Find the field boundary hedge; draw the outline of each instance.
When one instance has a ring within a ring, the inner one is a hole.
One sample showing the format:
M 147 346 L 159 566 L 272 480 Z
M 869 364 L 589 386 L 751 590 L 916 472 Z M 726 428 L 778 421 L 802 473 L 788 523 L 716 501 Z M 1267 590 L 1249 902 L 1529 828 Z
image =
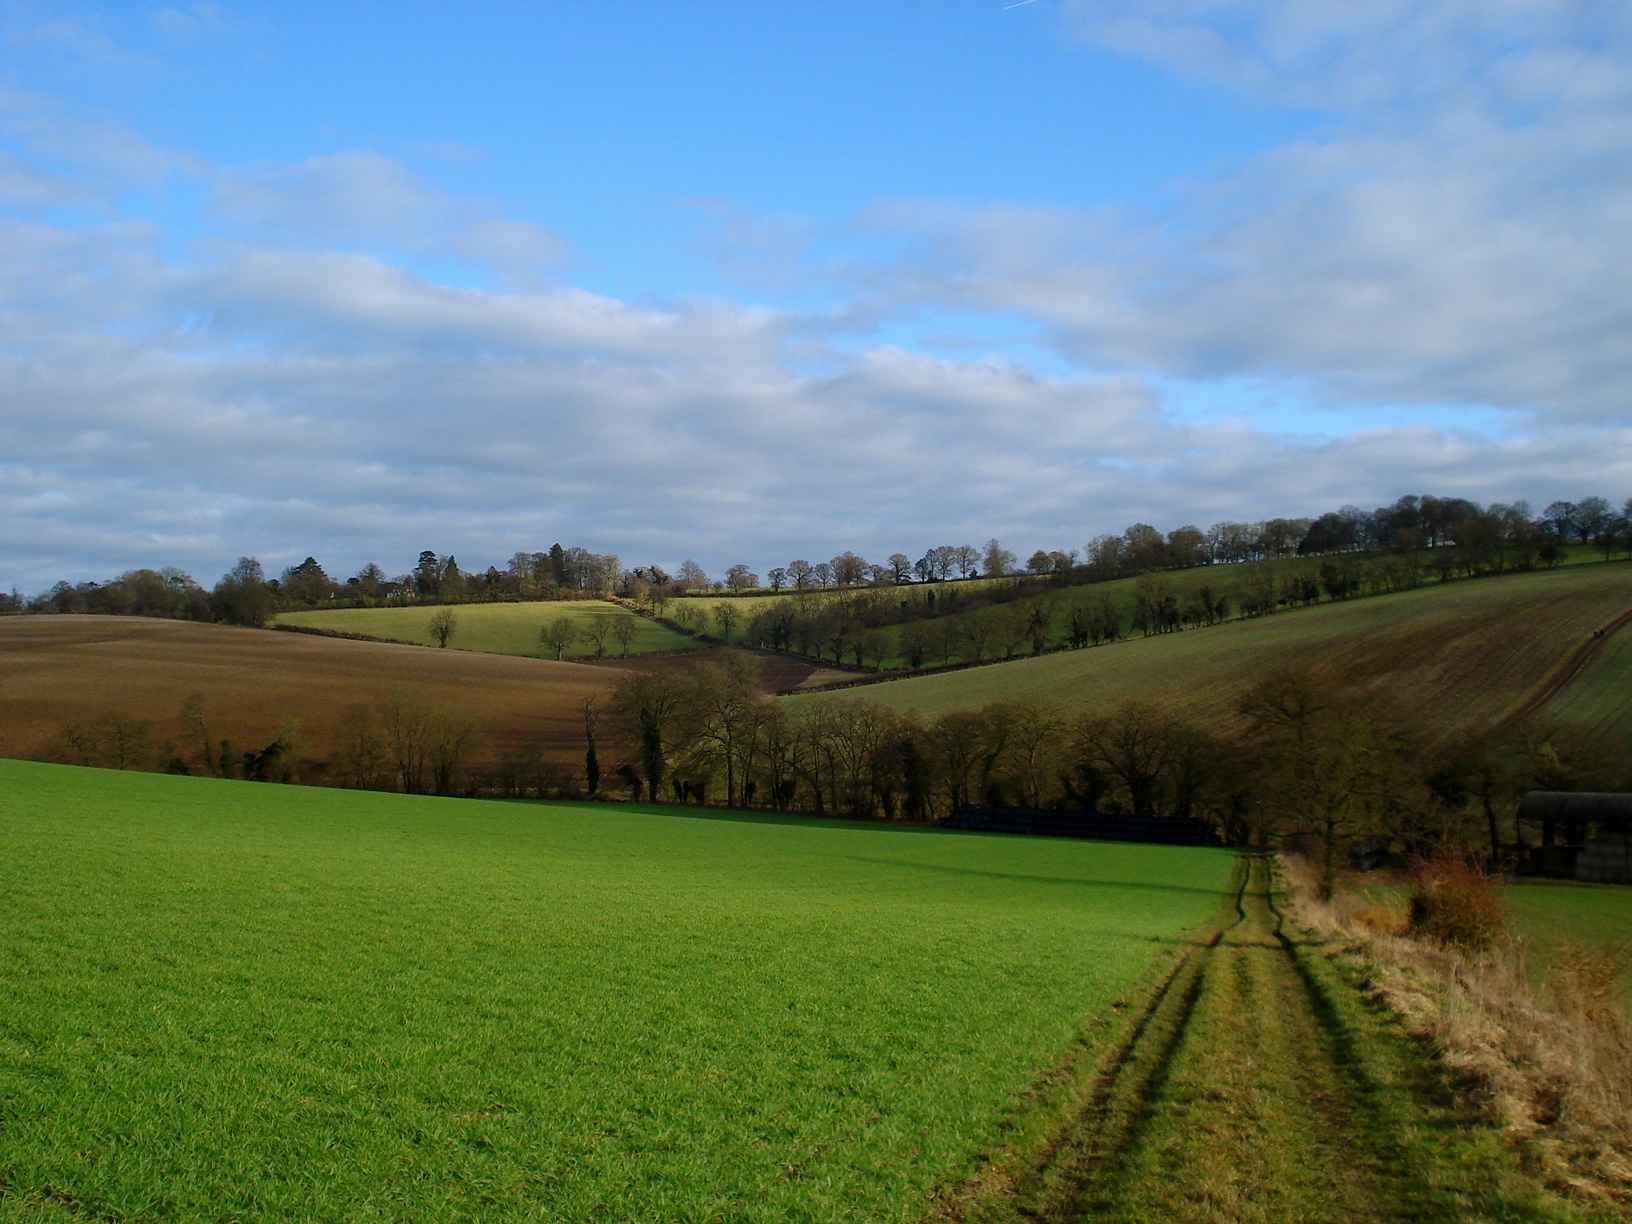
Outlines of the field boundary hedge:
M 274 623 L 266 627 L 274 631 L 293 633 L 331 638 L 387 644 L 397 644 L 413 646 L 421 646 L 425 644 L 359 633 L 328 629 L 320 627 L 279 623 Z

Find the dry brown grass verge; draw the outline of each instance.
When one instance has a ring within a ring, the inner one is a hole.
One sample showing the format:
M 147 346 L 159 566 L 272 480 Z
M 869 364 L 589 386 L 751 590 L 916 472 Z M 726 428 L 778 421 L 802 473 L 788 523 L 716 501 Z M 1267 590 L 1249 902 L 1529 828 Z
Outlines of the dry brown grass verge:
M 1318 868 L 1299 855 L 1282 855 L 1281 868 L 1296 921 L 1328 937 L 1359 965 L 1372 998 L 1397 1014 L 1443 1074 L 1448 1087 L 1509 1133 L 1526 1168 L 1560 1193 L 1632 1216 L 1632 1025 L 1613 1002 L 1622 959 L 1612 950 L 1574 947 L 1556 959 L 1552 999 L 1541 999 L 1525 973 L 1522 946 L 1509 937 L 1478 953 L 1459 950 L 1414 933 L 1404 912 L 1369 906 L 1361 897 L 1340 893 L 1328 903 L 1318 900 Z

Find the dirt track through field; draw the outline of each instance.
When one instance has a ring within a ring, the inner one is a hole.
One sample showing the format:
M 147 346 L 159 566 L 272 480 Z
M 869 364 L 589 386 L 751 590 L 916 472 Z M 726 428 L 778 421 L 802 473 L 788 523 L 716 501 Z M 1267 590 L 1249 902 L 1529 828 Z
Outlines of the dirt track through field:
M 1276 904 L 1265 859 L 1244 857 L 1236 879 L 1233 909 L 1217 929 L 1182 955 L 1120 1040 L 1103 1053 L 1082 1104 L 1035 1167 L 1010 1179 L 1002 1201 L 950 1214 L 973 1220 L 1055 1222 L 1086 1220 L 1203 1222 L 1388 1221 L 1432 1218 L 1433 1208 L 1416 1201 L 1421 1180 L 1386 1135 L 1390 1124 L 1374 1114 L 1375 1091 L 1355 1039 L 1310 971 Z

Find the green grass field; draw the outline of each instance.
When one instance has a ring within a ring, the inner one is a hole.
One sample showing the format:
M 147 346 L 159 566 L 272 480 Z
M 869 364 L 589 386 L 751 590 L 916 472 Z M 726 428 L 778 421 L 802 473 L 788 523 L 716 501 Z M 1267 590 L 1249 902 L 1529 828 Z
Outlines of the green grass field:
M 1544 708 L 1548 714 L 1587 727 L 1623 749 L 1632 748 L 1632 627 L 1627 627 L 1606 640 L 1598 653 L 1581 673 Z
M 117 773 L 0 760 L 0 914 L 0 1220 L 904 1220 L 920 1213 L 934 1184 L 968 1174 L 1041 1069 L 1216 907 L 1234 858 L 1223 851 L 1066 842 L 762 817 L 706 817 L 617 805 L 512 805 Z
M 1556 949 L 1565 943 L 1617 947 L 1628 961 L 1621 982 L 1622 1001 L 1632 1008 L 1632 887 L 1523 881 L 1505 891 L 1512 908 L 1514 929 L 1526 943 L 1532 970 L 1543 982 Z
M 564 615 L 587 624 L 598 617 L 622 618 L 633 622 L 637 631 L 628 648 L 631 656 L 698 645 L 695 640 L 617 605 L 597 600 L 458 605 L 453 608 L 457 624 L 448 648 L 554 659 L 554 651 L 540 645 L 539 630 L 547 621 Z M 436 645 L 429 631 L 429 619 L 439 609 L 427 606 L 326 610 L 280 614 L 276 622 L 339 631 L 426 645 Z M 571 660 L 593 659 L 594 646 L 581 641 L 569 647 L 562 657 Z M 619 656 L 624 648 L 610 636 L 604 645 L 607 657 Z
M 1362 693 L 1381 690 L 1407 702 L 1434 702 L 1438 726 L 1448 729 L 1497 719 L 1530 692 L 1590 633 L 1632 604 L 1632 566 L 1588 565 L 1425 587 L 1382 597 L 1325 604 L 1255 619 L 938 675 L 908 678 L 836 693 L 791 697 L 796 702 L 861 699 L 899 709 L 934 713 L 1023 696 L 1045 697 L 1072 707 L 1110 709 L 1127 700 L 1145 700 L 1211 723 L 1229 719 L 1233 701 L 1255 681 L 1281 667 L 1300 666 Z M 1614 709 L 1632 710 L 1632 685 L 1609 690 L 1606 700 Z

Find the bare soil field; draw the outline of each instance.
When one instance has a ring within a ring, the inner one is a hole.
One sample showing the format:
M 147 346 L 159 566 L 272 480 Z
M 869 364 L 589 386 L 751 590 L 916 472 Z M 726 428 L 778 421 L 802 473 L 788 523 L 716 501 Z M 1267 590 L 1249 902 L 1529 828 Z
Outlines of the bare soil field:
M 178 621 L 106 616 L 21 616 L 0 618 L 0 757 L 27 758 L 74 720 L 114 717 L 151 721 L 161 734 L 168 734 L 189 695 L 202 696 L 212 737 L 230 739 L 239 749 L 265 746 L 292 722 L 315 751 L 322 751 L 347 708 L 399 691 L 415 694 L 431 706 L 465 710 L 479 719 L 487 731 L 476 761 L 539 745 L 547 757 L 574 761 L 582 751 L 581 699 L 608 691 L 620 673 L 611 669 L 550 660 L 354 641 Z

